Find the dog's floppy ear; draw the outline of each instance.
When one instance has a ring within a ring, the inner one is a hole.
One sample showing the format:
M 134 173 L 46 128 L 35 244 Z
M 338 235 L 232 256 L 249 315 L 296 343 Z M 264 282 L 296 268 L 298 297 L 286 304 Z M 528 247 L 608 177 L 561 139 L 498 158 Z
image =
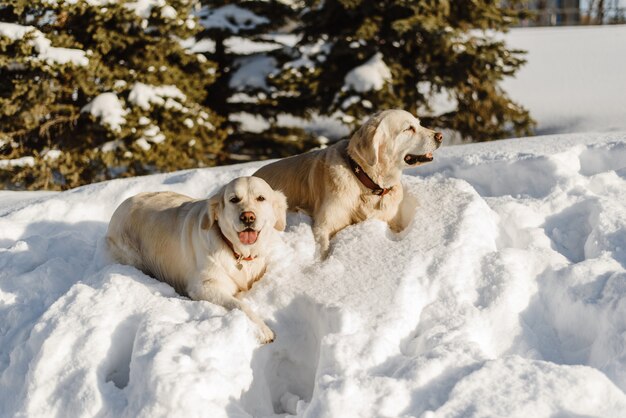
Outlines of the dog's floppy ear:
M 272 203 L 274 214 L 276 221 L 274 227 L 276 230 L 283 231 L 286 227 L 286 221 L 287 201 L 286 196 L 282 192 L 278 191 L 273 191 L 273 201 Z
M 381 115 L 382 112 L 378 112 L 362 125 L 356 133 L 351 137 L 349 146 L 352 152 L 356 153 L 367 165 L 374 166 L 379 160 L 379 154 L 387 133 L 384 126 L 381 123 L 382 120 Z
M 223 198 L 225 187 L 222 187 L 219 191 L 210 197 L 208 201 L 208 207 L 203 216 L 201 222 L 201 227 L 204 231 L 210 229 L 213 224 L 218 218 L 218 214 L 223 208 Z

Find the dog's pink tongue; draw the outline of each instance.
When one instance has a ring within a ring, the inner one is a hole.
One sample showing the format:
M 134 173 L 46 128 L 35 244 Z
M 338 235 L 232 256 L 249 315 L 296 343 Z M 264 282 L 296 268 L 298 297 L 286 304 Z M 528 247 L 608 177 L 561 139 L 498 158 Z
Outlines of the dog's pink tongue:
M 250 245 L 255 243 L 257 239 L 258 233 L 255 231 L 243 231 L 238 234 L 241 243 L 246 245 Z

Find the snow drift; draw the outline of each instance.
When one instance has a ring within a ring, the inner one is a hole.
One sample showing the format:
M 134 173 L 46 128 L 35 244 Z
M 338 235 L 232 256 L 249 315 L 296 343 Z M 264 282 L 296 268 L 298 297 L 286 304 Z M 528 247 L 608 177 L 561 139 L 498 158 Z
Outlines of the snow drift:
M 503 79 L 502 87 L 510 94 L 511 98 L 528 109 L 537 123 L 536 134 L 568 133 L 600 130 L 605 132 L 626 130 L 626 97 L 618 92 L 626 91 L 626 78 L 623 74 L 626 63 L 626 25 L 591 26 L 523 28 L 514 29 L 504 36 L 509 47 L 528 51 L 527 62 L 514 77 Z
M 0 212 L 0 416 L 83 416 L 338 417 L 621 416 L 626 406 L 626 133 L 543 137 L 441 148 L 432 164 L 410 171 L 403 179 L 409 195 L 402 209 L 413 218 L 404 233 L 394 235 L 384 223 L 372 220 L 346 228 L 332 240 L 329 260 L 315 260 L 310 218 L 291 213 L 284 241 L 264 278 L 246 295 L 246 301 L 276 331 L 277 341 L 259 347 L 253 326 L 243 313 L 180 297 L 169 287 L 128 266 L 108 263 L 102 242 L 111 213 L 125 198 L 142 191 L 171 190 L 197 197 L 206 197 L 232 178 L 253 173 L 260 163 L 189 171 L 100 183 L 61 193 L 1 193 Z

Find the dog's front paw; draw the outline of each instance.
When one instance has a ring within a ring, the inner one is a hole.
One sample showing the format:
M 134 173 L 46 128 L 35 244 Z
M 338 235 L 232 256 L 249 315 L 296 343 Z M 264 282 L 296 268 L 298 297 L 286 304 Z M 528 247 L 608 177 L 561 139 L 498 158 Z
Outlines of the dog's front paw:
M 320 242 L 316 249 L 316 254 L 318 258 L 322 261 L 327 259 L 330 253 L 330 244 L 328 240 L 326 240 Z
M 273 342 L 275 338 L 275 334 L 274 333 L 266 324 L 262 323 L 259 326 L 258 339 L 261 344 L 265 344 Z

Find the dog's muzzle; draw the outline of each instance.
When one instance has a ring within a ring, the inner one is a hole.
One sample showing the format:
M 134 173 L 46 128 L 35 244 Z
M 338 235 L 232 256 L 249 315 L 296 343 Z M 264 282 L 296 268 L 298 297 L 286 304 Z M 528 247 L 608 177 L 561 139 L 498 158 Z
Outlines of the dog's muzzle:
M 433 156 L 431 152 L 426 154 L 420 155 L 408 154 L 404 157 L 404 161 L 409 165 L 413 165 L 419 163 L 425 163 L 429 162 L 433 160 Z

